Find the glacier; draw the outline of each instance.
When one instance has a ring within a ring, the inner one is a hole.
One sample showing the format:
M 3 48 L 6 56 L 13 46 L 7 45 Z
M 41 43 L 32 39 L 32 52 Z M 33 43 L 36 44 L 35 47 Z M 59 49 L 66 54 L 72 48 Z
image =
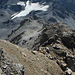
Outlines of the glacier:
M 49 7 L 49 5 L 40 5 L 39 2 L 35 3 L 30 3 L 30 1 L 27 1 L 26 3 L 26 7 L 23 2 L 20 2 L 16 3 L 24 6 L 25 6 L 25 10 L 23 10 L 11 18 L 12 19 L 16 18 L 17 17 L 21 17 L 25 16 L 30 13 L 30 12 L 34 10 L 37 11 L 38 10 L 47 11 Z

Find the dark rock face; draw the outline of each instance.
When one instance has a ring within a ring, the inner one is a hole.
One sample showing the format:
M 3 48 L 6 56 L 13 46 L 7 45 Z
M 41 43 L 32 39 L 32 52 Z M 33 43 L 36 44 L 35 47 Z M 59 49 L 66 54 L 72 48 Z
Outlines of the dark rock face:
M 73 35 L 69 35 L 62 37 L 62 41 L 66 47 L 67 46 L 69 48 L 74 49 L 75 47 L 75 40 Z M 65 42 L 65 40 L 66 40 L 66 41 Z
M 75 56 L 66 56 L 65 61 L 70 69 L 75 72 Z
M 12 5 L 10 8 L 12 11 L 17 12 L 22 10 L 22 6 L 18 5 Z

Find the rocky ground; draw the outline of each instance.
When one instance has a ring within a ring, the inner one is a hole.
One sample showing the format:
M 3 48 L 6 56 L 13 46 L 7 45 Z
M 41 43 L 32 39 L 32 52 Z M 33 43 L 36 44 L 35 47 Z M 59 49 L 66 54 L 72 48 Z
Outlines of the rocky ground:
M 43 54 L 39 52 L 35 51 L 30 51 L 26 49 L 21 48 L 6 41 L 2 40 L 0 40 L 0 54 L 1 52 L 0 57 L 1 57 L 0 60 L 1 65 L 0 65 L 2 70 L 1 71 L 1 75 L 3 75 L 4 72 L 6 75 L 63 75 L 63 71 L 62 70 L 59 66 L 55 61 L 48 58 Z

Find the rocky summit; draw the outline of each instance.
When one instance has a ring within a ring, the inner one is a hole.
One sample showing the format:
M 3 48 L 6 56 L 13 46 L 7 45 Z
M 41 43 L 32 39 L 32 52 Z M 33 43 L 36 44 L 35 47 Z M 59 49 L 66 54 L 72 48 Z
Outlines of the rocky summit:
M 0 0 L 0 75 L 75 75 L 75 0 Z

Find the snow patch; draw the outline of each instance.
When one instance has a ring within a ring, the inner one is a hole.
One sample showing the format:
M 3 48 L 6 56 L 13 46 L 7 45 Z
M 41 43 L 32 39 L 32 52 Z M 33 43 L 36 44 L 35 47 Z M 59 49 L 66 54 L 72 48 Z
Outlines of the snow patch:
M 30 12 L 34 10 L 37 11 L 38 10 L 47 11 L 49 7 L 49 5 L 41 5 L 37 2 L 38 3 L 30 3 L 30 1 L 27 1 L 26 3 L 25 10 L 22 11 L 10 19 L 13 19 L 17 17 L 21 17 L 25 16 L 30 13 Z M 20 4 L 19 2 L 18 4 Z
M 25 3 L 21 1 L 16 4 L 18 5 L 25 6 Z

